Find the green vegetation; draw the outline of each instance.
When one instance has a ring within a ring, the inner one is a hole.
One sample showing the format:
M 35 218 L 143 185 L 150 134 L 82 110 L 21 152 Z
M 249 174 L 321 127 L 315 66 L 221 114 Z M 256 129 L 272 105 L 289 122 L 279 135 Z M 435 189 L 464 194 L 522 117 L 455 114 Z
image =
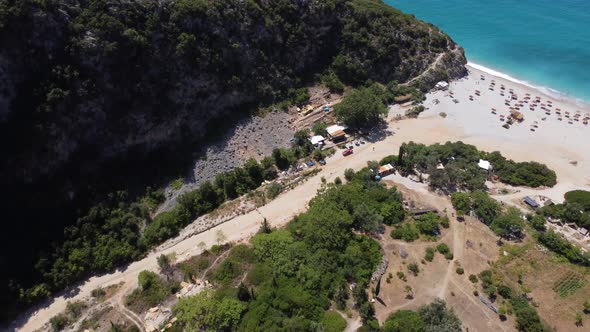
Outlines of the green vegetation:
M 463 275 L 464 273 L 464 269 L 461 267 L 459 267 L 456 269 L 456 273 L 460 275 Z
M 469 277 L 469 279 L 473 284 L 474 282 L 474 284 L 478 282 L 478 279 L 476 275 L 471 274 Z
M 520 297 L 516 297 L 512 299 L 511 298 L 510 303 L 513 311 L 516 317 L 517 325 L 517 329 L 522 332 L 548 332 L 552 330 L 546 326 L 542 323 L 538 314 L 536 310 L 530 305 L 528 301 Z
M 416 87 L 398 84 L 397 81 L 391 81 L 387 87 L 393 101 L 398 102 L 404 102 L 410 100 L 415 103 L 419 103 L 423 102 L 426 98 L 423 92 L 416 88 Z
M 409 271 L 415 276 L 417 276 L 420 270 L 419 269 L 418 265 L 415 263 L 411 263 L 407 265 L 408 271 Z
M 179 319 L 185 328 L 200 325 L 209 330 L 221 320 L 226 322 L 227 329 L 272 331 L 281 329 L 312 330 L 312 326 L 322 325 L 326 330 L 339 330 L 342 326 L 343 319 L 325 311 L 333 301 L 340 309 L 349 297 L 353 297 L 364 323 L 369 326 L 374 325 L 374 309 L 368 298 L 366 289 L 371 275 L 381 260 L 381 250 L 377 242 L 364 235 L 358 235 L 352 232 L 372 232 L 375 226 L 374 220 L 383 220 L 381 213 L 386 205 L 401 202 L 401 195 L 394 189 L 386 189 L 382 184 L 371 179 L 369 170 L 365 169 L 353 174 L 347 184 L 327 184 L 325 189 L 309 203 L 309 210 L 292 220 L 286 229 L 274 230 L 264 227 L 251 241 L 252 246 L 240 245 L 233 248 L 226 259 L 210 272 L 210 279 L 219 286 L 219 290 L 185 300 L 174 310 L 183 317 Z M 237 281 L 246 273 L 245 281 L 253 287 L 249 288 Z M 348 289 L 353 281 L 356 285 L 350 295 Z M 229 313 L 223 313 L 224 308 L 232 309 Z
M 189 331 L 197 331 L 201 330 L 210 331 L 214 331 L 225 330 L 230 331 L 236 328 L 240 320 L 242 314 L 246 308 L 247 305 L 237 299 L 224 297 L 220 299 L 215 297 L 213 291 L 209 290 L 205 290 L 194 296 L 180 299 L 174 308 L 174 312 L 177 317 L 179 322 L 184 325 L 185 329 Z
M 336 116 L 338 120 L 344 123 L 351 128 L 361 128 L 373 126 L 381 122 L 383 117 L 386 113 L 387 109 L 380 96 L 374 92 L 371 88 L 366 87 L 355 90 L 345 97 L 343 98 L 342 102 L 338 104 L 334 107 Z
M 393 156 L 384 158 L 384 160 L 394 164 L 403 175 L 429 173 L 428 183 L 432 189 L 450 193 L 463 190 L 468 191 L 485 190 L 485 178 L 489 175 L 477 165 L 479 159 L 485 159 L 490 161 L 493 167 L 493 174 L 497 175 L 500 181 L 513 185 L 522 185 L 534 187 L 555 185 L 556 179 L 555 173 L 544 165 L 532 162 L 517 163 L 506 159 L 498 152 L 489 153 L 480 151 L 474 146 L 460 142 L 430 145 L 430 146 L 410 142 L 401 144 L 397 158 Z
M 164 299 L 178 290 L 179 286 L 177 283 L 167 281 L 154 272 L 148 271 L 141 271 L 138 276 L 138 288 L 133 291 L 126 299 L 126 304 L 129 306 L 142 308 L 144 309 L 155 306 L 161 303 Z
M 586 253 L 581 251 L 578 247 L 573 245 L 568 241 L 556 233 L 550 230 L 539 234 L 538 238 L 540 243 L 549 249 L 566 258 L 572 263 L 584 266 L 590 266 L 590 253 Z
M 171 182 L 170 187 L 174 190 L 180 190 L 182 187 L 184 183 L 184 182 L 183 178 L 178 178 Z
M 415 106 L 411 108 L 412 109 L 406 111 L 405 115 L 411 118 L 416 118 L 426 109 L 424 106 L 420 105 L 419 106 Z
M 575 272 L 571 271 L 557 281 L 555 283 L 552 289 L 562 297 L 566 297 L 572 295 L 580 288 L 586 285 L 586 281 L 584 277 Z
M 346 321 L 341 315 L 336 312 L 330 311 L 324 313 L 322 320 L 320 322 L 322 326 L 326 332 L 343 332 L 346 327 Z
M 397 311 L 388 317 L 380 331 L 387 332 L 425 332 L 430 331 L 453 332 L 457 332 L 461 331 L 461 322 L 452 309 L 447 308 L 446 304 L 443 300 L 437 299 L 430 304 L 421 306 L 418 311 L 402 310 Z
M 408 242 L 412 242 L 418 239 L 420 232 L 416 225 L 414 221 L 403 222 L 400 226 L 395 227 L 391 232 L 390 236 L 395 239 L 400 239 Z
M 435 250 L 435 249 L 431 247 L 427 247 L 425 250 L 425 255 L 424 259 L 429 262 L 432 262 L 434 258 Z
M 334 72 L 330 71 L 330 72 L 320 76 L 320 82 L 332 92 L 335 93 L 342 93 L 344 90 L 345 86 L 344 84 L 338 77 Z
M 569 204 L 575 204 L 581 207 L 581 209 L 587 212 L 590 212 L 590 193 L 589 191 L 579 190 L 573 190 L 575 191 L 570 191 L 565 194 L 565 201 Z
M 315 135 L 320 135 L 325 136 L 327 133 L 326 128 L 327 130 L 328 125 L 324 122 L 317 122 L 313 125 L 312 130 Z
M 561 220 L 566 223 L 573 223 L 580 227 L 590 229 L 590 209 L 588 209 L 589 201 L 587 200 L 589 193 L 581 190 L 574 191 L 571 191 L 565 194 L 566 199 L 564 204 L 556 204 L 543 207 L 539 212 L 543 216 Z

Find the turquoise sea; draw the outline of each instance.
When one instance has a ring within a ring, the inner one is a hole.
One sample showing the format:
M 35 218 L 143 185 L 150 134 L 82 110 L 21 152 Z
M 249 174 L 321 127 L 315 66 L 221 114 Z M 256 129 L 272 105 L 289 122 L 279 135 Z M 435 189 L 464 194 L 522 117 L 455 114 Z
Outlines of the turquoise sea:
M 427 22 L 433 23 L 447 33 L 464 48 L 469 62 L 484 66 L 535 86 L 551 89 L 554 94 L 558 92 L 590 103 L 590 0 L 406 0 L 383 0 L 388 4 Z

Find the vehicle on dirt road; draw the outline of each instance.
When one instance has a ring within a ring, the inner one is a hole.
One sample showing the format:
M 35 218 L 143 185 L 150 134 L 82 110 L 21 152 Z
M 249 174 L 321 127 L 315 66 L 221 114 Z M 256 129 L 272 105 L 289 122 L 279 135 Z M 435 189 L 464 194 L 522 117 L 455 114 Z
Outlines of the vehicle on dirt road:
M 345 149 L 342 153 L 343 156 L 347 156 L 353 153 L 353 149 L 349 148 Z

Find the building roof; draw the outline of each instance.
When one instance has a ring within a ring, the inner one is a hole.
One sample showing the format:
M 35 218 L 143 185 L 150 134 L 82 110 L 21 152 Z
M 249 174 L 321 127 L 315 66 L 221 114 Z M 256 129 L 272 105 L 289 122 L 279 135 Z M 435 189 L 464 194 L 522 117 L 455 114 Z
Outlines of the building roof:
M 323 142 L 325 139 L 324 137 L 320 135 L 316 135 L 309 138 L 309 139 L 313 145 Z
M 334 133 L 338 133 L 337 132 L 346 130 L 346 127 L 345 127 L 338 125 L 333 125 L 326 128 L 327 133 L 331 136 L 334 136 Z
M 492 167 L 491 166 L 490 162 L 486 160 L 480 159 L 478 163 L 478 166 L 483 169 L 488 170 Z
M 525 197 L 524 197 L 523 201 L 530 206 L 534 208 L 539 207 L 539 205 L 536 201 L 531 198 L 527 196 Z
M 394 169 L 394 167 L 390 164 L 385 164 L 387 165 L 380 166 L 379 169 L 379 174 L 386 173 Z
M 346 135 L 344 131 L 343 130 L 339 130 L 339 131 L 332 132 L 330 135 L 330 136 L 335 137 L 345 136 Z
M 437 88 L 445 88 L 449 86 L 448 82 L 444 81 L 440 81 L 434 86 Z

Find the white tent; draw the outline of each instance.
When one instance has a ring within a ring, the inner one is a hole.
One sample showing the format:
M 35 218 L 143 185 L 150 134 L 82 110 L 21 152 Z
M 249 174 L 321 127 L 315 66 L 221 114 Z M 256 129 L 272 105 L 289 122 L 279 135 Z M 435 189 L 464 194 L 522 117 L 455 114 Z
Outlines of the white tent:
M 446 90 L 448 88 L 449 84 L 449 83 L 445 81 L 442 81 L 438 82 L 435 86 L 436 89 L 442 90 Z
M 325 138 L 324 137 L 320 135 L 315 135 L 317 136 L 313 136 L 310 138 L 309 139 L 313 145 L 322 144 L 325 140 Z
M 491 168 L 491 165 L 489 161 L 484 160 L 480 159 L 478 163 L 478 166 L 483 169 L 488 170 L 492 169 Z

